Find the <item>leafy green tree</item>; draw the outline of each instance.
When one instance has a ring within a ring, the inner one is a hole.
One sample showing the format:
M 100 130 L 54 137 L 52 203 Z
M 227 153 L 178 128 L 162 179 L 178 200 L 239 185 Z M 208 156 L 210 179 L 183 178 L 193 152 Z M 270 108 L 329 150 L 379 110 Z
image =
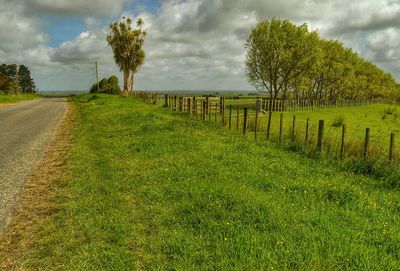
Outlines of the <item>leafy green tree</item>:
M 24 65 L 20 65 L 18 71 L 18 84 L 19 90 L 25 93 L 29 92 L 34 93 L 36 92 L 36 86 L 34 81 L 31 75 L 29 68 Z M 17 86 L 16 82 L 17 78 L 16 74 L 17 65 L 15 64 L 1 64 L 0 67 L 0 74 L 6 76 L 9 80 L 13 82 L 13 85 L 15 89 Z M 9 92 L 14 94 L 15 90 L 11 90 L 9 86 L 8 91 Z
M 272 99 L 280 96 L 287 97 L 288 93 L 298 82 L 299 77 L 309 69 L 316 60 L 316 48 L 319 38 L 317 33 L 308 31 L 307 25 L 297 26 L 286 20 L 280 20 L 275 18 L 270 21 L 262 21 L 253 29 L 245 45 L 247 49 L 246 65 L 249 82 L 260 91 L 267 91 Z
M 112 48 L 114 55 L 115 62 L 123 73 L 124 81 L 124 89 L 122 93 L 123 96 L 127 96 L 132 93 L 133 89 L 135 75 L 143 64 L 145 57 L 144 49 L 142 49 L 147 32 L 142 29 L 143 25 L 143 20 L 138 18 L 136 25 L 138 26 L 134 29 L 132 26 L 132 19 L 130 18 L 123 17 L 122 21 L 116 22 L 110 25 L 111 32 L 107 37 L 107 42 Z
M 398 85 L 391 74 L 385 72 L 372 63 L 362 58 L 351 49 L 345 48 L 341 42 L 334 40 L 325 40 L 321 38 L 314 32 L 309 32 L 306 25 L 297 26 L 286 20 L 273 19 L 269 21 L 261 21 L 252 31 L 245 45 L 247 50 L 246 66 L 249 82 L 260 91 L 267 91 L 271 98 L 288 98 L 327 101 L 332 102 L 342 99 L 400 98 L 400 90 Z
M 24 65 L 20 65 L 19 70 L 18 76 L 19 80 L 19 85 L 22 91 L 23 92 L 27 93 L 28 92 L 34 93 L 36 90 L 36 86 L 34 81 L 31 76 L 31 72 L 30 72 L 29 68 Z
M 1 73 L 0 74 L 0 90 L 2 93 L 9 94 L 13 94 L 15 90 L 15 82 L 13 81 L 8 77 Z
M 121 92 L 118 79 L 116 76 L 112 76 L 109 78 L 103 78 L 99 83 L 99 88 L 97 88 L 97 84 L 92 85 L 91 89 L 90 90 L 91 93 L 97 93 L 116 94 L 120 94 Z

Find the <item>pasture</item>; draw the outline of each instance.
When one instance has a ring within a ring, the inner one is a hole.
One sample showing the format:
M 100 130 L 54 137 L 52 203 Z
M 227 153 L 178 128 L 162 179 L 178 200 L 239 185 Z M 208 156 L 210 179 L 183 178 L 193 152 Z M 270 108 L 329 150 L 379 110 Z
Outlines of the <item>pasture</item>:
M 380 180 L 347 172 L 334 165 L 328 165 L 292 152 L 288 152 L 265 140 L 253 140 L 209 122 L 198 121 L 182 114 L 144 103 L 135 99 L 98 95 L 81 97 L 73 101 L 77 114 L 77 128 L 65 167 L 68 173 L 56 186 L 55 210 L 44 223 L 40 224 L 38 236 L 20 236 L 11 241 L 17 249 L 13 257 L 20 269 L 47 270 L 289 270 L 337 270 L 341 269 L 378 270 L 395 270 L 400 264 L 400 197 L 396 190 L 387 188 Z

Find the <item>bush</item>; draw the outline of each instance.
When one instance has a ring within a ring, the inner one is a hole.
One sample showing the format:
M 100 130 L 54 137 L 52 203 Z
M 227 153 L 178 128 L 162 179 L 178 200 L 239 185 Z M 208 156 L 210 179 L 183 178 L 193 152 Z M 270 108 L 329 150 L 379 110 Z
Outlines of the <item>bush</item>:
M 109 78 L 104 78 L 100 81 L 98 85 L 96 84 L 92 85 L 91 90 L 90 88 L 90 93 L 96 93 L 115 94 L 120 94 L 121 90 L 119 84 L 118 79 L 116 76 L 112 76 Z

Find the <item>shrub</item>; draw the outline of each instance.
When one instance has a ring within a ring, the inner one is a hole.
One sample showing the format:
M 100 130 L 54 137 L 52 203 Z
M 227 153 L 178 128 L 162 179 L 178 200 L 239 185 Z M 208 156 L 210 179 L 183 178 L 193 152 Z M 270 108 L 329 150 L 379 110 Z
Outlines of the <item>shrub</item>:
M 120 94 L 121 90 L 119 84 L 118 79 L 116 76 L 112 76 L 109 78 L 103 78 L 99 83 L 97 87 L 97 84 L 92 85 L 91 89 L 90 90 L 91 93 L 97 93 L 116 94 Z

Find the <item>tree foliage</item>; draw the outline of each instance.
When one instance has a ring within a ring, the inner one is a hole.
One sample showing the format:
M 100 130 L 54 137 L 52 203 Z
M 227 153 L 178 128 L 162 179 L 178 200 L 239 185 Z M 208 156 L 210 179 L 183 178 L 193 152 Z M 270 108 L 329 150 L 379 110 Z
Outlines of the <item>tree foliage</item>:
M 18 85 L 17 82 L 17 64 L 0 64 L 0 91 L 11 94 L 16 92 L 31 93 L 36 93 L 36 86 L 34 81 L 31 75 L 29 68 L 24 65 L 20 65 L 18 71 Z M 17 89 L 18 86 L 18 91 Z
M 103 78 L 99 83 L 99 85 L 98 86 L 96 82 L 94 85 L 93 84 L 90 90 L 91 93 L 98 93 L 115 94 L 119 94 L 121 93 L 121 89 L 119 85 L 119 82 L 117 77 L 113 75 L 114 76 L 112 76 L 108 78 Z
M 142 28 L 143 26 L 143 20 L 139 18 L 136 24 L 136 28 L 132 28 L 132 19 L 130 18 L 123 17 L 122 21 L 118 21 L 110 25 L 111 32 L 107 37 L 107 42 L 112 48 L 114 55 L 115 62 L 123 73 L 124 77 L 124 86 L 123 95 L 126 96 L 130 94 L 133 90 L 135 75 L 143 64 L 144 63 L 145 55 L 143 48 L 145 38 L 147 34 Z
M 267 91 L 271 98 L 313 99 L 335 101 L 339 99 L 390 98 L 400 98 L 400 89 L 391 74 L 385 72 L 369 61 L 365 60 L 349 48 L 345 48 L 341 42 L 334 40 L 326 40 L 319 37 L 318 33 L 309 31 L 306 25 L 297 26 L 287 20 L 273 19 L 269 21 L 261 21 L 252 31 L 245 45 L 247 52 L 246 62 L 248 81 L 259 91 Z

